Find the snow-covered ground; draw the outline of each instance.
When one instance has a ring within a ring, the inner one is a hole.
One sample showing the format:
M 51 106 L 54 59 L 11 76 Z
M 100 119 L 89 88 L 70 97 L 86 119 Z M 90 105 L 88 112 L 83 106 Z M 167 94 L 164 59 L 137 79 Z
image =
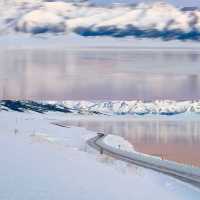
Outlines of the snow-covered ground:
M 200 191 L 186 184 L 184 184 L 172 178 L 144 169 L 100 155 L 89 148 L 86 144 L 86 140 L 96 135 L 95 134 L 83 128 L 70 127 L 66 128 L 54 125 L 51 123 L 64 120 L 66 116 L 72 114 L 56 112 L 37 113 L 32 111 L 19 112 L 11 110 L 7 111 L 3 110 L 0 113 L 1 134 L 0 132 L 0 145 L 1 149 L 0 154 L 0 178 L 0 199 L 4 200 L 15 199 L 88 199 L 150 199 L 161 198 L 165 200 L 173 199 L 186 200 L 190 199 L 195 200 L 199 199 L 200 195 Z
M 200 36 L 200 12 L 198 8 L 192 9 L 182 9 L 174 7 L 173 5 L 161 2 L 148 3 L 142 3 L 135 5 L 116 5 L 104 7 L 93 5 L 89 3 L 73 3 L 73 1 L 65 1 L 55 0 L 51 1 L 41 0 L 34 1 L 26 0 L 7 0 L 9 1 L 0 0 L 0 32 L 4 34 L 16 32 L 24 33 L 41 34 L 41 33 L 66 34 L 73 32 L 85 36 L 112 36 L 116 37 L 133 36 L 141 38 L 161 38 L 167 40 L 171 40 L 175 39 L 180 40 L 199 40 Z
M 131 152 L 135 152 L 134 149 L 134 148 L 128 141 L 124 139 L 120 136 L 114 135 L 107 135 L 103 140 L 103 142 L 109 146 L 111 146 L 111 147 L 119 149 L 123 151 Z

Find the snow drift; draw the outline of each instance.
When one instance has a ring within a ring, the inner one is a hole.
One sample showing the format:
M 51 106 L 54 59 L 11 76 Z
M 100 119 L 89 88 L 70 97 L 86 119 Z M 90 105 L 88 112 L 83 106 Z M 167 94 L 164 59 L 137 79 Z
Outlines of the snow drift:
M 70 32 L 73 32 L 83 36 L 108 36 L 119 37 L 132 36 L 142 38 L 161 38 L 165 40 L 177 39 L 180 40 L 200 40 L 200 11 L 197 7 L 192 9 L 186 8 L 177 8 L 169 4 L 161 2 L 148 3 L 141 3 L 137 5 L 116 5 L 104 7 L 92 5 L 88 3 L 73 3 L 69 1 L 51 1 L 39 0 L 35 1 L 25 0 L 12 0 L 6 1 L 0 0 L 0 32 L 5 33 L 14 31 L 34 34 L 51 33 L 59 33 L 66 34 Z

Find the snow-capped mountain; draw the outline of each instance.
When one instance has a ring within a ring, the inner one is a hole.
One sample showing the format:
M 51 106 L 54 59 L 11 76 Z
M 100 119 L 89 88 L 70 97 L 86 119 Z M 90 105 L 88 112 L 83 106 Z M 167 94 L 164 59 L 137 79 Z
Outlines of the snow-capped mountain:
M 84 1 L 80 3 L 68 1 L 54 0 L 49 1 L 45 0 L 6 0 L 8 1 L 0 0 L 0 33 L 19 32 L 36 34 L 47 33 L 59 33 L 66 34 L 72 32 L 85 36 L 111 36 L 118 37 L 133 36 L 141 38 L 145 37 L 150 38 L 175 39 L 184 40 L 188 39 L 195 40 L 200 40 L 200 10 L 197 8 L 193 9 L 189 8 L 177 8 L 169 4 L 161 2 L 148 3 L 142 3 L 135 5 L 119 5 L 103 7 L 92 5 Z
M 136 114 L 139 115 L 150 114 L 169 115 L 178 114 L 187 112 L 189 113 L 193 112 L 196 113 L 200 113 L 200 101 L 181 101 L 179 102 L 167 100 L 159 100 L 151 102 L 145 102 L 138 100 L 134 100 L 136 101 L 100 101 L 96 102 L 82 101 L 75 102 L 77 101 L 63 101 L 62 104 L 63 105 L 70 109 L 77 110 L 84 112 L 93 112 L 105 114 L 111 114 L 109 115 L 117 114 L 117 115 L 121 114 L 125 115 L 126 114 L 132 115 Z
M 0 110 L 12 110 L 21 112 L 28 111 L 32 111 L 41 113 L 50 112 L 48 111 L 81 114 L 95 114 L 118 115 L 143 115 L 147 114 L 164 115 L 172 115 L 184 113 L 200 113 L 200 101 L 181 101 L 179 102 L 167 100 L 159 100 L 151 102 L 145 102 L 137 100 L 133 101 L 64 101 L 60 102 L 56 101 L 36 101 L 38 102 L 30 101 L 17 101 L 5 100 L 0 102 Z

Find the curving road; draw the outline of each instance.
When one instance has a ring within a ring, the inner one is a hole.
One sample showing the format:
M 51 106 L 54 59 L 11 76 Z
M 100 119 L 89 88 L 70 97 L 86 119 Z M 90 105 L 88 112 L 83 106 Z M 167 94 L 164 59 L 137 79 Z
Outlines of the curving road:
M 145 156 L 141 154 L 123 151 L 119 149 L 111 147 L 112 146 L 106 145 L 103 141 L 105 135 L 100 133 L 97 136 L 87 141 L 87 144 L 93 148 L 103 153 L 113 157 L 117 159 L 131 163 L 145 168 L 151 169 L 155 171 L 160 172 L 173 177 L 177 179 L 190 184 L 200 189 L 200 169 L 198 168 L 188 166 L 184 166 L 170 161 L 162 160 L 155 158 Z

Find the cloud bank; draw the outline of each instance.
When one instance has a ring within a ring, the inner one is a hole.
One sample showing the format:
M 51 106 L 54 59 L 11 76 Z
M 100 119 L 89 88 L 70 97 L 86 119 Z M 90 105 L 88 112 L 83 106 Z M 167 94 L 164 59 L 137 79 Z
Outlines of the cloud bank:
M 67 34 L 71 32 L 84 36 L 101 36 L 124 37 L 131 36 L 139 38 L 160 38 L 164 40 L 171 40 L 175 39 L 182 40 L 200 40 L 200 10 L 197 8 L 188 8 L 180 9 L 166 3 L 158 2 L 146 4 L 142 3 L 133 6 L 112 6 L 104 7 L 91 5 L 87 3 L 81 3 L 79 4 L 66 1 L 49 1 L 39 0 L 35 1 L 27 0 L 11 0 L 6 3 L 0 0 L 0 10 L 1 14 L 0 19 L 0 33 L 17 32 L 23 33 L 40 34 L 50 33 L 57 34 Z

